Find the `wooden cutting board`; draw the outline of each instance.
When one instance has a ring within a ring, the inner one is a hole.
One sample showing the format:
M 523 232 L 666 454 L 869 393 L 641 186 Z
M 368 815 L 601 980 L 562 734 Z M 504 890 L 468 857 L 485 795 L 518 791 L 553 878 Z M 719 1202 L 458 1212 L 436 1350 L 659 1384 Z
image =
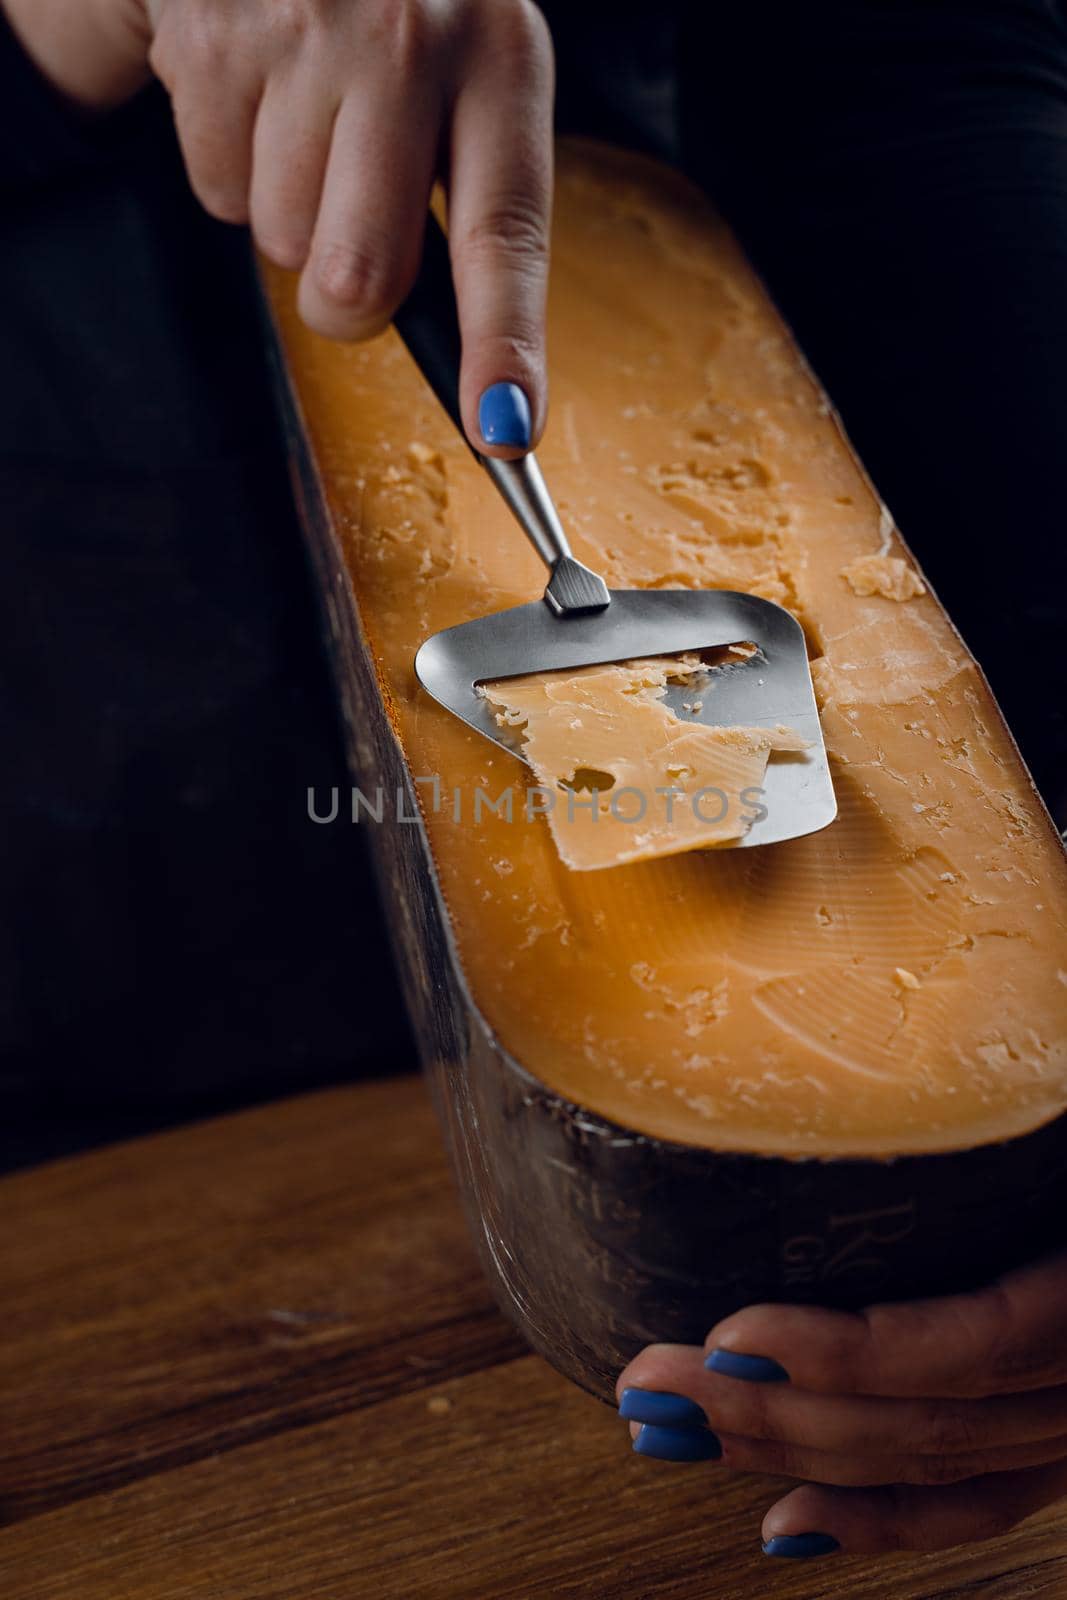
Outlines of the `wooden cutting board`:
M 1032 1600 L 1067 1595 L 1067 1507 L 1051 1508 L 998 1542 L 938 1555 L 775 1564 L 760 1554 L 760 1517 L 782 1484 L 706 1466 L 673 1466 L 634 1457 L 625 1424 L 528 1353 L 490 1300 L 465 1232 L 421 1083 L 407 1078 L 324 1092 L 66 1160 L 0 1181 L 0 1285 L 0 1587 L 6 1600 L 493 1600 L 552 1595 L 594 1600 L 818 1600 L 847 1593 L 851 1600 Z

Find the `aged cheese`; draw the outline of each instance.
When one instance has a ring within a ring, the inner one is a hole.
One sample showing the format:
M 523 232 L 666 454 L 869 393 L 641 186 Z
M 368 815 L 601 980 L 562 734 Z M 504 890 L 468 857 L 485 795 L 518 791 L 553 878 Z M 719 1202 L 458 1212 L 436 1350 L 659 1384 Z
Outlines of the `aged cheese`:
M 449 715 L 418 689 L 411 662 L 430 632 L 539 595 L 544 572 L 392 332 L 364 347 L 330 345 L 299 324 L 293 281 L 272 271 L 268 279 L 331 521 L 340 538 L 393 727 L 420 782 L 416 786 L 457 953 L 473 1000 L 501 1047 L 561 1095 L 628 1128 L 712 1149 L 831 1157 L 965 1149 L 1040 1127 L 1067 1105 L 1067 861 L 980 674 L 932 593 L 917 593 L 902 604 L 840 578 L 872 557 L 912 564 L 767 297 L 728 233 L 688 185 L 654 165 L 590 148 L 561 150 L 550 306 L 551 420 L 539 455 L 577 552 L 617 587 L 726 585 L 786 603 L 803 620 L 841 814 L 824 832 L 760 849 L 690 851 L 601 871 L 573 872 L 561 860 L 544 817 L 484 809 L 476 822 L 470 799 L 524 783 L 527 767 Z
M 522 754 L 532 767 L 543 790 L 543 810 L 563 862 L 576 871 L 602 868 L 738 841 L 759 816 L 762 781 L 772 751 L 804 751 L 807 742 L 791 728 L 715 727 L 694 720 L 711 675 L 696 658 L 658 659 L 586 668 L 573 673 L 535 674 L 486 685 L 484 693 L 498 710 L 498 720 L 519 734 Z M 679 716 L 663 702 L 667 685 L 686 683 L 689 695 Z
M 842 575 L 858 596 L 880 595 L 891 600 L 903 601 L 925 593 L 925 587 L 916 569 L 900 558 L 877 553 L 858 556 L 843 568 Z

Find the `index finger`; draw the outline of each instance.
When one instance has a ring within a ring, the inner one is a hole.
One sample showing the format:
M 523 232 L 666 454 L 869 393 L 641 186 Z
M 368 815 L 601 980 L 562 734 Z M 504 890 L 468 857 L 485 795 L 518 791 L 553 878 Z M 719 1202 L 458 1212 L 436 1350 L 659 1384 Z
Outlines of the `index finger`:
M 552 183 L 552 53 L 547 27 L 537 8 L 522 3 L 485 8 L 470 43 L 464 76 L 453 106 L 448 191 L 448 234 L 463 345 L 460 396 L 467 438 L 483 453 L 516 457 L 537 442 L 543 429 L 547 406 L 544 336 Z
M 1015 1393 L 1052 1386 L 1067 1381 L 1067 1252 L 1025 1265 L 973 1293 L 875 1305 L 856 1313 L 801 1306 L 753 1305 L 725 1319 L 712 1329 L 705 1342 L 705 1365 L 725 1375 L 762 1381 L 787 1379 L 800 1388 L 822 1393 L 939 1398 Z

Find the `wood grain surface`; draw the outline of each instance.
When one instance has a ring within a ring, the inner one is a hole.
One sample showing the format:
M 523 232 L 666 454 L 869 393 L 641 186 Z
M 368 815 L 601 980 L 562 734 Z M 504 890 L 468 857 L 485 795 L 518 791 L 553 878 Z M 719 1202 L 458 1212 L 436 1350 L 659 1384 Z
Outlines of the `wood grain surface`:
M 491 1303 L 469 1243 L 421 1083 L 405 1079 L 329 1091 L 53 1164 L 0 1182 L 4 1231 L 0 1251 L 0 1590 L 5 1600 L 447 1600 L 561 1595 L 590 1600 L 815 1600 L 845 1594 L 858 1600 L 1047 1600 L 1067 1596 L 1067 1508 L 1051 1508 L 998 1542 L 936 1555 L 778 1564 L 760 1554 L 759 1521 L 780 1483 L 728 1473 L 714 1464 L 681 1467 L 634 1457 L 625 1424 L 530 1355 Z

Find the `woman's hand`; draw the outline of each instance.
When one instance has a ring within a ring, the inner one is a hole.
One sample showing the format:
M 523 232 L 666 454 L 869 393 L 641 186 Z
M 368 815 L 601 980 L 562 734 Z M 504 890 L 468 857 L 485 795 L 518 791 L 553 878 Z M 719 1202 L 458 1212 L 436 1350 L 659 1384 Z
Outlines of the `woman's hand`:
M 783 1305 L 753 1305 L 725 1319 L 710 1331 L 703 1347 L 649 1345 L 620 1374 L 616 1392 L 639 1453 L 671 1460 L 720 1460 L 726 1467 L 808 1480 L 769 1509 L 762 1528 L 767 1554 L 784 1556 L 940 1549 L 999 1536 L 1043 1506 L 1067 1495 L 1067 1253 L 1036 1262 L 973 1294 L 870 1307 L 858 1314 Z
M 330 337 L 359 340 L 383 329 L 410 288 L 418 267 L 431 187 L 436 175 L 447 184 L 450 244 L 463 338 L 462 407 L 468 437 L 486 453 L 515 456 L 538 440 L 545 418 L 544 315 L 551 197 L 553 62 L 548 26 L 532 0 L 3 0 L 22 39 L 57 84 L 82 103 L 112 104 L 124 85 L 130 93 L 151 66 L 171 94 L 177 130 L 192 187 L 210 214 L 232 223 L 250 222 L 258 247 L 279 266 L 300 271 L 299 306 L 305 322 Z

